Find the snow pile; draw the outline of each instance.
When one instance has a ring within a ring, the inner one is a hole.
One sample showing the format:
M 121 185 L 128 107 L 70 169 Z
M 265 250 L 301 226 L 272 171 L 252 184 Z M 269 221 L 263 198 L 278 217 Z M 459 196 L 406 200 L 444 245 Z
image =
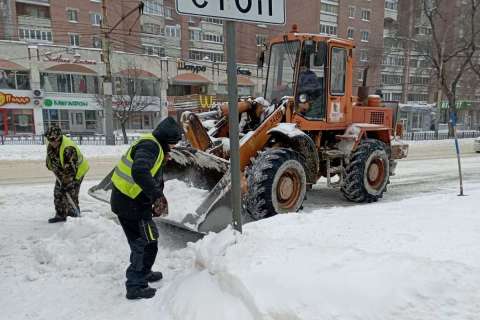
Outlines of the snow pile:
M 45 160 L 46 156 L 46 145 L 0 145 L 0 160 Z M 128 145 L 105 146 L 103 145 L 80 145 L 79 147 L 86 158 L 96 158 L 119 157 L 128 149 Z
M 478 299 L 480 292 L 480 253 L 477 246 L 480 241 L 480 221 L 476 196 L 480 196 L 480 187 L 476 187 L 471 197 L 460 198 L 455 195 L 437 195 L 391 203 L 319 210 L 309 213 L 278 216 L 245 226 L 244 234 L 240 235 L 229 229 L 217 234 L 211 234 L 190 247 L 195 256 L 195 264 L 186 275 L 175 280 L 162 295 L 163 319 L 201 320 L 206 319 L 390 319 L 473 319 L 480 314 Z
M 209 191 L 193 187 L 182 181 L 178 180 L 169 180 L 165 182 L 164 190 L 164 194 L 169 204 L 169 213 L 167 219 L 178 223 L 182 222 L 187 214 L 195 214 L 195 210 L 198 208 L 208 195 Z
M 123 278 L 123 271 L 128 263 L 129 251 L 127 242 L 119 225 L 113 221 L 94 213 L 88 213 L 78 219 L 68 219 L 66 223 L 60 226 L 60 229 L 50 237 L 38 241 L 33 248 L 34 256 L 37 262 L 45 268 L 52 269 L 67 277 L 82 277 L 86 275 L 93 277 L 104 275 L 111 276 L 118 280 Z

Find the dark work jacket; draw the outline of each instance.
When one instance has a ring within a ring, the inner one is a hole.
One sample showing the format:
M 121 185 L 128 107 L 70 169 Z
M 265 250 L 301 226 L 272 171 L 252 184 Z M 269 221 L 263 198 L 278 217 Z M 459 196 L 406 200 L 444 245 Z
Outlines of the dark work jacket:
M 153 167 L 160 151 L 159 145 L 150 140 L 140 142 L 132 148 L 131 156 L 133 160 L 132 171 L 132 179 L 141 187 L 142 191 L 134 200 L 121 193 L 112 183 L 111 206 L 112 211 L 120 217 L 131 220 L 152 219 L 152 205 L 155 200 L 163 196 L 163 169 L 169 149 L 169 144 L 176 144 L 181 138 L 181 134 L 180 129 L 173 118 L 168 117 L 160 123 L 152 133 L 152 134 L 159 143 L 164 153 L 164 162 L 154 178 L 150 172 Z
M 139 143 L 134 147 L 131 154 L 133 160 L 132 173 L 132 177 L 137 184 L 142 188 L 142 191 L 134 200 L 122 193 L 112 184 L 111 204 L 111 208 L 114 213 L 123 218 L 133 220 L 148 219 L 152 218 L 151 208 L 154 201 L 163 195 L 163 168 L 162 166 L 154 177 L 152 177 L 150 171 L 153 167 L 158 156 L 159 150 L 159 146 L 152 141 L 145 140 Z

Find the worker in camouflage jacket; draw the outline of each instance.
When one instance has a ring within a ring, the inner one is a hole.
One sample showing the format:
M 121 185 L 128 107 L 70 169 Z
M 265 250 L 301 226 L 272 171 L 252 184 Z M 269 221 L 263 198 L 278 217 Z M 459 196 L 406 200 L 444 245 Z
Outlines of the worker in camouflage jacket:
M 46 164 L 48 170 L 52 171 L 56 179 L 54 190 L 54 202 L 56 215 L 48 220 L 49 223 L 53 223 L 66 221 L 67 216 L 76 216 L 79 212 L 79 202 L 78 198 L 81 184 L 85 175 L 89 169 L 88 163 L 80 151 L 77 145 L 69 138 L 63 135 L 60 128 L 53 126 L 46 131 L 45 136 L 48 141 Z

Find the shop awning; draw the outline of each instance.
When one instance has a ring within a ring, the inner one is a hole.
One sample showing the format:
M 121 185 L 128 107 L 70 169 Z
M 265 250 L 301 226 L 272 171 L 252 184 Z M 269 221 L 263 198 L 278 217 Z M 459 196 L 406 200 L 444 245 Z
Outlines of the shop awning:
M 117 74 L 123 77 L 130 78 L 159 78 L 156 75 L 148 71 L 141 69 L 132 68 L 128 68 L 120 71 Z
M 12 70 L 19 71 L 28 70 L 28 69 L 18 64 L 8 60 L 2 59 L 0 59 L 0 70 Z
M 69 73 L 74 73 L 91 74 L 95 74 L 97 73 L 93 70 L 84 66 L 77 64 L 59 64 L 46 69 L 46 71 L 60 72 Z
M 237 75 L 237 82 L 238 86 L 255 86 L 255 84 L 249 77 L 242 75 Z M 222 84 L 226 84 L 228 83 L 227 79 L 225 79 L 220 83 Z
M 173 78 L 172 81 L 173 84 L 182 85 L 209 84 L 213 83 L 210 80 L 203 76 L 198 74 L 190 73 L 183 73 L 185 74 L 180 74 Z

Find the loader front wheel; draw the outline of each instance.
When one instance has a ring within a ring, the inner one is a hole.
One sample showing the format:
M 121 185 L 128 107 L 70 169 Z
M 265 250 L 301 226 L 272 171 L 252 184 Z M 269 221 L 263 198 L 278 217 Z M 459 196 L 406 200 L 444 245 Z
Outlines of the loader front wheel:
M 390 162 L 386 150 L 385 144 L 379 140 L 369 139 L 362 141 L 355 151 L 351 155 L 350 162 L 345 169 L 346 173 L 341 191 L 348 200 L 359 203 L 364 202 L 375 202 L 380 198 L 382 198 L 389 182 L 390 170 L 389 166 Z
M 302 156 L 298 153 L 292 150 L 284 148 L 269 149 L 259 154 L 247 171 L 247 180 L 248 190 L 245 201 L 247 210 L 252 217 L 256 220 L 282 213 L 296 212 L 301 208 L 306 194 L 306 174 L 304 169 Z

